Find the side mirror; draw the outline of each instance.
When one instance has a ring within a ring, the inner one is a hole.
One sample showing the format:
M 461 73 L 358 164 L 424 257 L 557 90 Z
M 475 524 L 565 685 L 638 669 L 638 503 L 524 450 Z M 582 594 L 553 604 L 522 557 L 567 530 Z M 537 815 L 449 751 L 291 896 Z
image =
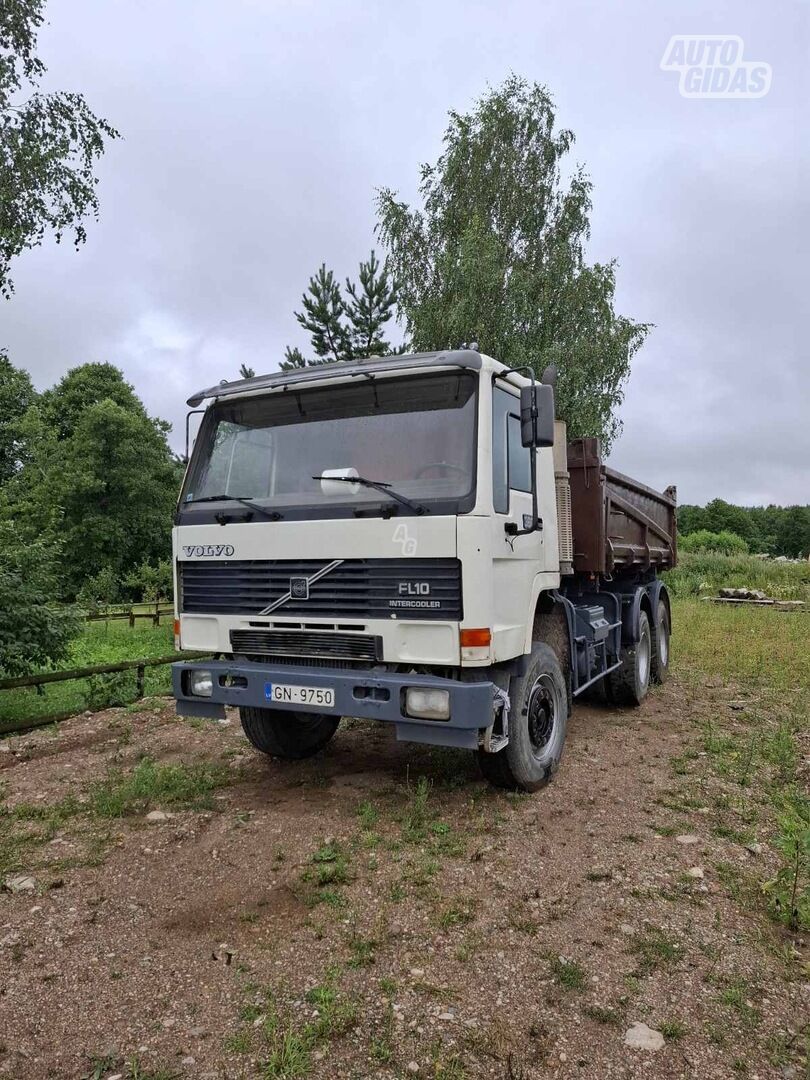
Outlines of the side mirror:
M 520 394 L 521 438 L 523 447 L 553 447 L 555 413 L 554 390 L 550 384 L 535 384 L 522 387 Z

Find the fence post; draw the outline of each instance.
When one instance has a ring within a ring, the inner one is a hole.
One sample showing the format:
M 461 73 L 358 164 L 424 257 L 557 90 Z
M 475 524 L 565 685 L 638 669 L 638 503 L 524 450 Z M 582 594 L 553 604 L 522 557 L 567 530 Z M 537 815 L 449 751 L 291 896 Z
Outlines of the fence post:
M 130 628 L 134 628 L 135 624 L 135 615 L 134 610 L 132 607 L 129 611 L 129 624 Z
M 141 699 L 144 695 L 145 666 L 142 664 L 136 668 L 136 700 Z

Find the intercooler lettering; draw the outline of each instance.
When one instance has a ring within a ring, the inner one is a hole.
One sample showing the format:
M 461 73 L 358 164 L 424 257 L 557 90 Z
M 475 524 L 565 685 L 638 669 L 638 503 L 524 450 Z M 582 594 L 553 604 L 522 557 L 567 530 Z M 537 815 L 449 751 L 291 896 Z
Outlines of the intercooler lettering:
M 389 601 L 389 606 L 393 608 L 426 609 L 431 609 L 433 610 L 441 608 L 441 601 L 435 600 L 401 599 L 393 599 Z

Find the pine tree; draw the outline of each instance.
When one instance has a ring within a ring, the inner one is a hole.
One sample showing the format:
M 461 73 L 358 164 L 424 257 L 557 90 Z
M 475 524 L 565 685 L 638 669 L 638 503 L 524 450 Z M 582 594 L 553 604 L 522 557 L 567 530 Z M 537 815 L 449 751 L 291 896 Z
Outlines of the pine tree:
M 308 360 L 298 347 L 287 347 L 280 370 L 292 370 L 329 362 L 361 359 L 375 355 L 388 356 L 393 350 L 383 333 L 385 324 L 392 318 L 397 300 L 397 290 L 387 263 L 380 264 L 373 250 L 368 260 L 360 263 L 358 284 L 346 279 L 346 289 L 349 299 L 345 300 L 333 272 L 322 265 L 317 275 L 311 278 L 306 292 L 302 298 L 303 311 L 294 313 L 299 325 L 309 333 L 315 357 Z
M 373 249 L 368 261 L 359 263 L 359 287 L 347 279 L 346 288 L 352 302 L 345 307 L 351 327 L 351 339 L 354 359 L 387 355 L 392 349 L 383 336 L 383 328 L 392 316 L 396 302 L 396 289 L 390 274 L 387 260 L 381 266 Z

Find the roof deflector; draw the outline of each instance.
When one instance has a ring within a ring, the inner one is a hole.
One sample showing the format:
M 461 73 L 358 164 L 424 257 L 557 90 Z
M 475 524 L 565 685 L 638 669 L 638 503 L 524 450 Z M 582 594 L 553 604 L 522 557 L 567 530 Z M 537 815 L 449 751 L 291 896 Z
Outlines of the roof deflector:
M 344 375 L 362 375 L 399 370 L 449 366 L 477 370 L 481 370 L 482 362 L 480 353 L 470 350 L 447 350 L 436 352 L 400 355 L 382 358 L 374 357 L 365 360 L 335 363 L 287 371 L 280 371 L 247 379 L 221 383 L 192 395 L 187 402 L 190 407 L 197 408 L 205 399 L 226 397 L 242 394 L 246 392 L 304 384 L 324 378 L 327 368 L 329 377 Z

